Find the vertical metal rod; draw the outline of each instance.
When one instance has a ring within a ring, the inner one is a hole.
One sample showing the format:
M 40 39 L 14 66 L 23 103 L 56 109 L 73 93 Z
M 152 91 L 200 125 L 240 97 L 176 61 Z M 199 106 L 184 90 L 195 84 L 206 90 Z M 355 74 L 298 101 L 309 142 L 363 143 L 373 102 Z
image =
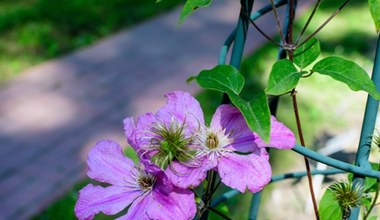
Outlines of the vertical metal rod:
M 367 98 L 367 103 L 364 115 L 364 117 L 358 150 L 356 156 L 355 165 L 366 168 L 371 169 L 371 165 L 368 161 L 369 154 L 371 150 L 372 135 L 374 130 L 375 130 L 375 126 L 377 114 L 379 107 L 379 101 L 373 98 L 369 94 Z M 380 36 L 379 34 L 377 41 L 376 53 L 375 57 L 375 61 L 372 74 L 372 79 L 375 84 L 377 91 L 380 91 Z M 359 218 L 359 208 L 352 208 L 351 213 L 350 220 L 355 220 Z M 363 185 L 364 181 L 364 177 L 362 176 L 354 175 L 354 182 Z
M 368 160 L 371 146 L 372 136 L 375 126 L 376 119 L 379 106 L 379 102 L 368 94 L 367 101 L 362 128 L 360 140 L 356 157 L 355 165 L 365 168 L 371 169 L 371 166 Z M 374 82 L 377 90 L 380 91 L 380 34 L 378 38 L 375 58 L 374 62 L 374 66 L 372 75 L 372 79 Z M 350 220 L 354 220 L 358 219 L 359 215 L 359 208 L 353 208 L 351 211 L 351 215 L 349 218 Z M 354 175 L 354 182 L 358 183 L 363 186 L 364 180 L 364 176 Z
M 231 55 L 230 64 L 231 65 L 238 69 L 240 68 L 244 50 L 249 24 L 249 20 L 246 15 L 251 13 L 254 2 L 254 0 L 241 0 L 241 9 L 235 35 L 234 43 Z M 225 94 L 224 93 L 222 103 L 225 104 L 230 103 L 229 97 Z
M 260 192 L 253 194 L 252 197 L 250 208 L 249 218 L 247 219 L 252 220 L 256 220 L 258 216 L 258 212 L 259 206 L 261 199 L 262 193 Z
M 244 50 L 247 34 L 249 23 L 247 16 L 246 18 L 246 13 L 250 14 L 251 11 L 253 6 L 254 0 L 241 0 L 241 3 L 242 7 L 240 12 L 240 16 L 238 22 L 233 48 L 231 56 L 230 64 L 239 70 L 241 62 Z
M 236 27 L 230 34 L 225 41 L 223 46 L 221 50 L 219 55 L 218 64 L 225 64 L 226 62 L 227 54 L 231 45 L 233 42 L 235 38 L 236 31 Z M 272 9 L 272 5 L 270 4 L 267 5 L 258 10 L 250 16 L 253 21 L 254 21 L 261 17 Z M 287 3 L 288 0 L 279 0 L 275 2 L 275 6 L 278 7 L 282 6 Z

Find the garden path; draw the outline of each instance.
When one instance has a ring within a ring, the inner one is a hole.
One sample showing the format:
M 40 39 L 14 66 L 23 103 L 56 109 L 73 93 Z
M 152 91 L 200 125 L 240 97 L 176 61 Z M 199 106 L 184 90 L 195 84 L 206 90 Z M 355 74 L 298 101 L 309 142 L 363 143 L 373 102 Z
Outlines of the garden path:
M 63 57 L 43 63 L 25 71 L 20 76 L 0 85 L 0 219 L 27 219 L 42 210 L 66 191 L 76 182 L 84 178 L 86 169 L 85 158 L 89 148 L 95 144 L 97 140 L 106 138 L 115 140 L 125 146 L 122 121 L 127 116 L 136 116 L 148 111 L 154 111 L 165 102 L 163 93 L 173 90 L 185 90 L 193 93 L 197 91 L 197 86 L 185 84 L 186 78 L 197 73 L 202 69 L 216 66 L 219 51 L 225 39 L 236 23 L 239 6 L 239 1 L 221 0 L 215 2 L 206 10 L 201 10 L 191 17 L 181 26 L 176 28 L 180 7 L 169 13 L 140 24 L 133 28 L 121 31 L 93 45 Z M 247 47 L 250 52 L 265 40 L 251 30 Z M 265 16 L 258 23 L 267 32 L 271 34 L 275 33 L 275 26 L 268 25 L 273 16 Z

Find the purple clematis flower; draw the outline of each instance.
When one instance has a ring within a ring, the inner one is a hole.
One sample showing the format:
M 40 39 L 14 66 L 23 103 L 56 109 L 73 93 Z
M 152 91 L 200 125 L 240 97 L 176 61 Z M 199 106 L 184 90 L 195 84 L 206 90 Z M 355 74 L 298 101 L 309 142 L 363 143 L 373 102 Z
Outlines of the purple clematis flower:
M 219 171 L 222 183 L 243 192 L 247 189 L 252 192 L 260 191 L 271 179 L 271 168 L 269 162 L 269 156 L 264 147 L 272 147 L 282 149 L 289 149 L 295 146 L 295 138 L 293 133 L 285 126 L 272 116 L 271 125 L 270 143 L 266 144 L 258 135 L 249 129 L 242 115 L 238 109 L 229 105 L 221 105 L 216 111 L 209 127 L 205 126 L 202 110 L 197 100 L 188 93 L 177 91 L 166 94 L 168 100 L 167 104 L 160 109 L 154 114 L 150 113 L 140 116 L 135 124 L 131 117 L 124 120 L 125 131 L 128 141 L 135 149 L 143 160 L 149 161 L 162 169 L 174 185 L 184 188 L 197 186 L 206 176 L 207 171 L 213 169 Z
M 167 103 L 154 114 L 150 112 L 139 117 L 136 122 L 131 118 L 125 118 L 124 123 L 125 133 L 129 143 L 136 151 L 143 162 L 153 164 L 158 170 L 163 170 L 173 184 L 182 188 L 193 188 L 199 185 L 205 178 L 207 174 L 207 170 L 195 156 L 198 146 L 194 145 L 194 136 L 204 124 L 203 113 L 198 101 L 193 98 L 189 93 L 179 92 L 171 92 L 165 95 L 168 99 Z
M 175 220 L 186 219 L 192 219 L 196 213 L 196 206 L 193 192 L 189 190 L 176 187 L 171 183 L 162 171 L 151 173 L 141 168 L 135 167 L 133 161 L 123 155 L 121 147 L 116 142 L 110 141 L 100 141 L 96 145 L 89 153 L 87 162 L 89 167 L 88 176 L 93 179 L 103 182 L 111 184 L 111 186 L 105 187 L 89 184 L 82 189 L 79 193 L 79 198 L 75 206 L 75 214 L 80 219 L 92 219 L 94 215 L 100 212 L 109 215 L 113 215 L 123 210 L 129 206 L 128 213 L 118 219 L 137 219 L 141 220 L 150 219 L 171 219 Z
M 269 162 L 269 156 L 264 147 L 272 147 L 280 149 L 292 149 L 295 145 L 295 138 L 293 133 L 285 126 L 276 120 L 274 116 L 271 117 L 271 124 L 270 143 L 266 144 L 258 135 L 249 129 L 242 115 L 238 109 L 229 105 L 220 105 L 217 109 L 212 119 L 210 127 L 202 127 L 197 135 L 197 142 L 199 147 L 197 152 L 196 157 L 201 159 L 206 167 L 217 170 L 224 184 L 241 192 L 245 192 L 246 188 L 251 192 L 258 192 L 271 180 L 271 168 Z

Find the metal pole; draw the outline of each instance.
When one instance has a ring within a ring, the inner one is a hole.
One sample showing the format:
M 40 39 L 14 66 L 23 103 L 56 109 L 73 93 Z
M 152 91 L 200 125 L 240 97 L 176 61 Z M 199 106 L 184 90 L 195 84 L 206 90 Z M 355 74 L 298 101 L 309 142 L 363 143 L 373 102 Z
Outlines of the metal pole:
M 379 106 L 379 101 L 368 95 L 366 107 L 364 117 L 361 134 L 360 140 L 356 157 L 355 165 L 359 166 L 364 168 L 371 169 L 371 166 L 368 159 L 370 152 L 372 137 L 374 131 L 377 114 Z M 372 80 L 373 80 L 378 91 L 380 91 L 380 36 L 378 36 L 378 39 L 373 71 L 372 76 Z M 353 208 L 351 211 L 350 220 L 354 220 L 358 219 L 359 215 L 359 208 Z M 363 185 L 364 181 L 364 176 L 360 175 L 354 175 L 354 182 Z

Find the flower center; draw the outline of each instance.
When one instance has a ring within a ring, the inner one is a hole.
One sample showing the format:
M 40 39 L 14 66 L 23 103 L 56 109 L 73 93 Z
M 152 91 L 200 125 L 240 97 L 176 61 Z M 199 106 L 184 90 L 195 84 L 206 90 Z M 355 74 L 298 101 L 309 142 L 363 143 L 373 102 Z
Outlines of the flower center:
M 215 133 L 210 133 L 207 138 L 206 142 L 206 146 L 210 149 L 214 149 L 218 147 L 219 143 L 219 141 L 217 135 L 213 134 Z
M 153 187 L 155 183 L 156 179 L 153 175 L 149 174 L 141 174 L 139 178 L 138 179 L 138 183 L 140 187 L 143 191 L 148 191 L 152 190 Z
M 158 152 L 151 158 L 151 161 L 162 169 L 165 170 L 170 163 L 175 160 L 182 162 L 186 162 L 190 161 L 193 157 L 192 149 L 188 148 L 192 143 L 192 137 L 185 137 L 184 130 L 185 126 L 185 122 L 179 124 L 173 120 L 168 127 L 164 124 L 157 124 L 155 128 L 153 129 L 153 133 L 157 135 L 157 138 L 152 138 L 151 143 L 152 147 Z
M 230 137 L 229 139 L 229 134 L 226 134 L 225 130 L 209 128 L 205 127 L 205 128 L 200 129 L 196 137 L 195 144 L 199 146 L 196 153 L 196 157 L 200 157 L 207 156 L 209 160 L 213 160 L 217 159 L 221 156 L 226 153 L 232 152 L 233 151 L 227 148 L 233 141 Z

